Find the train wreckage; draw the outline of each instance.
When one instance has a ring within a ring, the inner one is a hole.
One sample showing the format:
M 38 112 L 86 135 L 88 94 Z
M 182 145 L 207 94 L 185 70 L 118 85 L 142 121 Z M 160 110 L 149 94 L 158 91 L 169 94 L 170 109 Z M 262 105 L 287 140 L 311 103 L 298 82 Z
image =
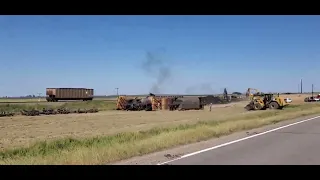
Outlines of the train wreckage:
M 91 109 L 85 109 L 69 110 L 64 108 L 60 108 L 56 110 L 53 109 L 49 109 L 43 108 L 42 111 L 33 109 L 31 110 L 21 110 L 20 113 L 16 112 L 17 113 L 7 112 L 0 112 L 0 117 L 8 117 L 17 115 L 30 116 L 50 115 L 64 114 L 79 113 L 77 114 L 88 113 L 95 113 L 99 112 L 99 110 L 95 108 Z
M 23 110 L 19 113 L 21 113 L 21 115 L 30 116 L 49 115 L 64 114 L 76 113 L 80 114 L 85 113 L 95 113 L 99 112 L 99 110 L 95 108 L 93 109 L 85 109 L 69 110 L 64 108 L 60 108 L 56 110 L 52 109 L 45 109 L 45 107 L 42 111 L 36 110 Z
M 135 97 L 135 98 L 124 96 L 119 96 L 117 102 L 117 110 L 138 111 L 145 110 L 145 111 L 168 110 L 172 111 L 177 110 L 181 111 L 184 110 L 199 110 L 204 109 L 204 106 L 211 104 L 226 104 L 232 101 L 225 88 L 224 92 L 223 97 L 214 96 L 212 95 L 201 97 L 195 97 L 173 96 L 158 96 L 154 94 L 150 93 L 147 97 L 143 98 L 139 98 Z

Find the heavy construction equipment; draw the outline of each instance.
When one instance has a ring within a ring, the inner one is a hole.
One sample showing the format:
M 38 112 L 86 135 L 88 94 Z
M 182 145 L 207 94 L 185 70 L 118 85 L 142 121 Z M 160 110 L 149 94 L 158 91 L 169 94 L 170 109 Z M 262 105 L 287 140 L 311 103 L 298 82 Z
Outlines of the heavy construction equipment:
M 248 88 L 246 92 L 246 97 L 249 97 L 251 101 L 254 97 L 259 96 L 264 93 L 261 93 L 258 89 L 252 88 Z
M 244 107 L 246 108 L 245 109 L 249 111 L 252 110 L 264 110 L 268 108 L 271 109 L 281 109 L 287 105 L 287 104 L 284 99 L 279 96 L 279 93 L 278 96 L 274 96 L 273 94 L 256 93 L 256 94 L 249 95 L 250 99 L 250 103 Z

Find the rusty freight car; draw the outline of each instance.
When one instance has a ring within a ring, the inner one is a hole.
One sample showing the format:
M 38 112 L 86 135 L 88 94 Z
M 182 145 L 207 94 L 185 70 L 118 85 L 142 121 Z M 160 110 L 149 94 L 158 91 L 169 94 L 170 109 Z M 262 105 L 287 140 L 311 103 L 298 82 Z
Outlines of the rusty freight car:
M 93 89 L 81 88 L 47 88 L 46 91 L 46 100 L 49 102 L 56 102 L 60 100 L 81 100 L 86 101 L 93 100 L 94 91 Z

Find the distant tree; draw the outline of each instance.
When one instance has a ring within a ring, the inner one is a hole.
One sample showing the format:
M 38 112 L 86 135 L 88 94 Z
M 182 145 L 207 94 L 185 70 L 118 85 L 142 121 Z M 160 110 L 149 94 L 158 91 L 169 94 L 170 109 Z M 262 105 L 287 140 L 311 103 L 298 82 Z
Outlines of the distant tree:
M 242 95 L 242 93 L 238 92 L 234 92 L 231 94 L 238 95 Z

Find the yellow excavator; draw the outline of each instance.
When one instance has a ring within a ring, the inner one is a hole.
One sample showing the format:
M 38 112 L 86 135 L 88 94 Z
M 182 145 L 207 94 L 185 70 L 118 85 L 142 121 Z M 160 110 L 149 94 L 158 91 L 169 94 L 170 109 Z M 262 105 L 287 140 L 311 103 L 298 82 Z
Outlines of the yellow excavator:
M 260 92 L 258 89 L 252 88 L 248 88 L 246 93 L 246 97 L 247 97 L 251 98 L 249 99 L 252 100 L 256 97 L 259 97 L 261 93 Z
M 272 94 L 267 94 L 263 93 L 256 89 L 252 88 L 248 88 L 246 95 L 246 96 L 250 98 L 250 102 L 249 104 L 245 106 L 245 109 L 249 111 L 252 110 L 264 110 L 268 108 L 271 109 L 281 109 L 287 105 L 288 105 L 283 98 L 280 97 L 278 93 L 277 97 Z M 255 93 L 250 92 L 253 90 Z

